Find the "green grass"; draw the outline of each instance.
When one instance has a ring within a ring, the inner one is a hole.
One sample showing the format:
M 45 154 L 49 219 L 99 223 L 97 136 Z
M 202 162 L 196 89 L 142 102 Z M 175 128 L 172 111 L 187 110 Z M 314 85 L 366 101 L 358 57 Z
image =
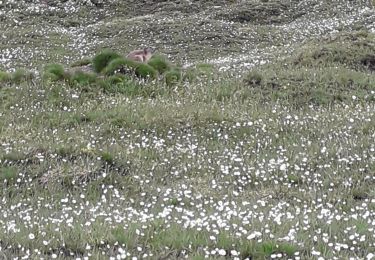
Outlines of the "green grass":
M 149 65 L 154 68 L 154 69 L 158 71 L 158 73 L 162 74 L 170 70 L 171 69 L 171 65 L 169 61 L 164 57 L 159 55 L 155 55 L 148 61 L 148 65 Z
M 105 49 L 96 55 L 92 60 L 93 67 L 95 72 L 99 73 L 103 71 L 111 61 L 117 58 L 120 58 L 121 56 L 121 55 L 111 50 L 107 49 Z
M 9 82 L 11 79 L 11 75 L 9 73 L 2 71 L 0 71 L 0 82 Z
M 77 72 L 75 72 L 71 77 L 71 82 L 76 85 L 81 86 L 92 84 L 96 82 L 97 80 L 97 75 L 93 73 L 87 73 L 79 71 Z
M 375 123 L 374 77 L 371 65 L 372 34 L 354 33 L 350 36 L 337 35 L 337 40 L 321 40 L 319 47 L 310 41 L 289 56 L 252 69 L 240 75 L 240 69 L 221 73 L 217 65 L 196 64 L 187 69 L 170 69 L 163 74 L 146 63 L 138 73 L 145 78 L 160 76 L 160 80 L 140 80 L 133 76 L 119 73 L 127 61 L 110 55 L 100 57 L 100 74 L 78 72 L 70 76 L 73 81 L 50 82 L 35 78 L 8 82 L 0 87 L 0 236 L 1 258 L 59 259 L 84 258 L 94 259 L 130 257 L 157 259 L 247 259 L 315 259 L 318 254 L 325 259 L 365 258 L 374 251 L 374 224 L 371 218 L 375 213 L 374 145 Z M 92 31 L 93 35 L 109 33 L 111 43 L 121 38 L 111 34 L 119 22 L 98 24 L 108 31 Z M 60 65 L 52 65 L 49 72 L 56 76 L 63 75 Z M 147 15 L 140 20 L 126 20 L 140 26 L 149 19 Z M 281 3 L 263 2 L 262 8 L 277 6 Z M 79 11 L 83 17 L 87 8 Z
M 34 76 L 31 72 L 25 69 L 17 69 L 16 71 L 11 74 L 11 79 L 13 82 L 18 84 L 23 82 L 30 81 Z
M 69 66 L 74 67 L 78 67 L 88 65 L 92 63 L 92 59 L 88 58 L 84 58 L 82 59 L 74 62 Z
M 138 65 L 135 70 L 135 74 L 139 77 L 145 79 L 154 79 L 157 77 L 158 73 L 156 69 L 155 69 L 151 66 L 147 64 L 142 63 Z
M 115 59 L 114 59 L 108 64 L 104 70 L 104 74 L 107 75 L 112 75 L 116 73 L 117 72 L 122 74 L 126 74 L 127 73 L 131 75 L 136 69 L 140 64 L 140 63 L 124 58 L 120 57 Z
M 57 81 L 61 80 L 68 79 L 67 73 L 65 71 L 63 65 L 59 64 L 49 64 L 44 67 L 44 71 L 43 78 L 46 80 Z
M 372 46 L 375 42 L 373 34 L 365 33 L 364 34 L 356 33 L 352 35 L 344 34 L 337 35 L 334 41 L 320 42 L 319 45 L 313 45 L 309 43 L 299 49 L 291 56 L 277 63 L 262 66 L 252 70 L 244 78 L 244 83 L 249 89 L 243 93 L 246 96 L 257 96 L 267 101 L 274 100 L 278 100 L 286 104 L 297 106 L 304 106 L 308 104 L 318 105 L 335 103 L 350 100 L 354 97 L 364 101 L 375 98 L 371 94 L 375 89 L 375 77 L 373 73 L 370 73 L 372 66 L 371 54 L 374 50 Z
M 173 69 L 165 73 L 164 78 L 165 76 L 165 81 L 167 85 L 173 85 L 181 81 L 182 75 L 181 71 L 177 69 Z

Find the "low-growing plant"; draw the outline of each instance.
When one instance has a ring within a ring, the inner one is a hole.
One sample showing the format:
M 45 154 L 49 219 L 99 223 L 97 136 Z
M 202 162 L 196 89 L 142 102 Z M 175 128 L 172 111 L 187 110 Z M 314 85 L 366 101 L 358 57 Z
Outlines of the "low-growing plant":
M 262 74 L 260 72 L 254 71 L 250 71 L 246 76 L 244 79 L 245 83 L 248 85 L 253 87 L 258 86 L 262 83 Z
M 80 71 L 78 71 L 71 77 L 71 82 L 72 80 L 73 84 L 84 85 L 88 85 L 96 82 L 97 78 L 97 77 L 95 74 L 91 73 L 87 73 Z
M 120 74 L 116 74 L 111 76 L 107 78 L 106 77 L 106 81 L 113 85 L 120 84 L 121 84 L 130 80 L 130 78 L 124 75 Z
M 116 73 L 128 74 L 132 74 L 140 64 L 140 63 L 124 58 L 120 57 L 115 59 L 114 59 L 111 61 L 110 62 L 103 71 L 105 75 L 112 75 Z
M 135 73 L 138 77 L 146 79 L 155 79 L 157 76 L 157 72 L 154 68 L 149 65 L 144 63 L 140 63 L 137 67 L 135 71 Z
M 148 62 L 148 64 L 156 70 L 159 72 L 157 73 L 163 74 L 171 69 L 171 65 L 169 61 L 164 57 L 160 55 L 154 55 Z
M 69 66 L 74 67 L 79 67 L 88 65 L 92 63 L 92 59 L 88 58 L 84 58 L 82 59 L 74 62 Z
M 18 173 L 17 172 L 17 168 L 12 166 L 7 166 L 9 167 L 1 167 L 0 170 L 0 184 L 5 181 L 9 182 L 8 183 L 16 178 Z
M 97 83 L 103 91 L 105 93 L 113 94 L 118 93 L 123 94 L 129 96 L 134 96 L 138 95 L 140 91 L 140 87 L 137 83 L 137 82 L 130 79 L 125 76 L 120 74 L 116 74 L 107 78 L 98 80 Z
M 60 64 L 49 64 L 45 66 L 44 71 L 43 78 L 46 80 L 57 81 L 62 80 L 67 78 L 67 74 L 64 69 L 64 67 Z
M 34 76 L 31 72 L 25 69 L 21 68 L 19 68 L 14 72 L 12 73 L 11 78 L 12 82 L 17 83 L 17 84 L 22 82 L 31 80 Z
M 197 78 L 198 80 L 198 73 L 196 69 L 191 67 L 191 68 L 186 69 L 184 72 L 183 76 L 183 80 L 189 82 L 189 83 L 193 83 Z
M 207 63 L 202 63 L 195 65 L 195 67 L 200 74 L 203 75 L 209 75 L 213 73 L 214 71 L 214 65 Z
M 111 61 L 117 58 L 120 58 L 121 56 L 121 55 L 111 50 L 107 49 L 105 49 L 95 56 L 92 61 L 93 65 L 94 71 L 98 73 L 101 73 Z
M 165 81 L 167 85 L 171 85 L 175 84 L 181 80 L 181 71 L 177 69 L 173 69 L 167 72 L 166 71 L 165 77 Z
M 0 82 L 7 82 L 11 80 L 11 75 L 9 73 L 2 71 L 0 71 Z

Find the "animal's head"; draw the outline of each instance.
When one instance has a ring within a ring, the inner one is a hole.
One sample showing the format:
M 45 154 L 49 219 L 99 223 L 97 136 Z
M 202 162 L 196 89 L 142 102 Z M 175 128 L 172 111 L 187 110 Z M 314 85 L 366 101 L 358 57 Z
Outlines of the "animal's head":
M 154 50 L 148 47 L 143 49 L 143 53 L 145 60 L 146 61 L 150 60 L 154 52 Z

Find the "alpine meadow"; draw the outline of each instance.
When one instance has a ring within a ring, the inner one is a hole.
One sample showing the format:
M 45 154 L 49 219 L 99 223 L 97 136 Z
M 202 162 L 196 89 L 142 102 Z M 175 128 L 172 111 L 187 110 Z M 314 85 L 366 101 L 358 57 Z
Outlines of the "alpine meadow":
M 375 0 L 127 0 L 0 0 L 0 259 L 73 259 L 77 260 L 126 259 L 234 259 L 238 260 L 279 259 L 352 259 L 375 260 Z

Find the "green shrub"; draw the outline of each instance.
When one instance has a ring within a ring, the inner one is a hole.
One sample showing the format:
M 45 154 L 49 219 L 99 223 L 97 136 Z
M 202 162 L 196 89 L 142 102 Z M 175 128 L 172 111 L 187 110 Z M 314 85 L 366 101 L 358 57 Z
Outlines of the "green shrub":
M 181 79 L 181 71 L 177 69 L 175 69 L 168 71 L 165 75 L 165 81 L 167 85 L 172 85 L 180 81 Z
M 72 76 L 71 81 L 75 84 L 82 85 L 86 85 L 91 84 L 96 82 L 97 78 L 97 77 L 95 74 L 91 73 L 87 73 L 80 71 L 78 71 Z
M 99 73 L 113 60 L 122 56 L 111 50 L 105 49 L 107 50 L 104 50 L 100 53 L 96 55 L 93 59 L 93 67 L 95 72 Z
M 171 69 L 171 66 L 167 59 L 165 57 L 157 55 L 155 55 L 148 61 L 148 65 L 149 65 L 159 72 L 160 74 L 164 74 L 166 72 Z
M 144 63 L 140 63 L 137 67 L 135 71 L 136 75 L 141 78 L 150 79 L 155 79 L 157 76 L 157 72 L 154 68 L 149 65 Z
M 62 80 L 67 78 L 67 74 L 65 72 L 64 67 L 60 64 L 49 64 L 45 66 L 44 71 L 43 78 L 49 80 L 53 81 L 57 81 Z
M 112 75 L 117 72 L 124 74 L 131 72 L 136 70 L 140 63 L 127 59 L 120 57 L 119 58 L 113 59 L 106 67 L 103 71 L 105 75 Z
M 19 69 L 17 69 L 13 74 L 12 72 L 11 78 L 12 82 L 17 83 L 19 83 L 30 80 L 33 78 L 33 74 L 29 71 L 25 69 L 21 68 Z
M 7 82 L 11 80 L 11 75 L 9 73 L 2 71 L 0 71 L 0 82 Z

